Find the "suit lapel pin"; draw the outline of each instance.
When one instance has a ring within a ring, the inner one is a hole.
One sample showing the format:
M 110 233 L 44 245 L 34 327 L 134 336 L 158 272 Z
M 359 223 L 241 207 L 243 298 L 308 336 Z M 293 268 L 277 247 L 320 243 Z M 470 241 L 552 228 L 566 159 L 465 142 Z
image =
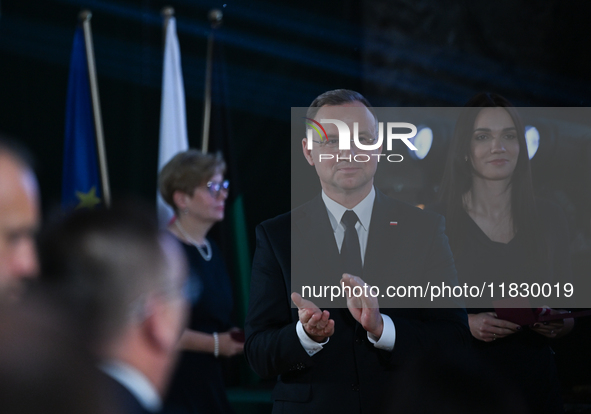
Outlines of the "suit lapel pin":
M 390 224 L 390 226 L 397 226 L 398 224 L 398 222 L 396 221 L 391 221 Z

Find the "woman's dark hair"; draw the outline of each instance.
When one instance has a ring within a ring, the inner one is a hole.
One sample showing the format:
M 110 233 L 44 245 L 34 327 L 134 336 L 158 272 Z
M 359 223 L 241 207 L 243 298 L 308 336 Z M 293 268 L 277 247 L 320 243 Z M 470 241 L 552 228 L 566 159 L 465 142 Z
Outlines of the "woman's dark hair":
M 519 149 L 516 166 L 510 181 L 511 191 L 511 213 L 514 232 L 525 235 L 525 242 L 532 258 L 539 257 L 540 252 L 538 248 L 540 237 L 540 229 L 536 221 L 536 209 L 530 165 L 525 137 L 525 130 L 524 125 L 516 109 L 508 100 L 501 96 L 493 93 L 479 93 L 467 102 L 459 115 L 449 149 L 440 191 L 440 199 L 445 207 L 447 232 L 452 250 L 456 256 L 460 251 L 465 236 L 466 218 L 463 197 L 472 187 L 473 176 L 477 173 L 470 161 L 471 155 L 471 143 L 476 118 L 483 108 L 494 107 L 501 107 L 510 115 L 516 128 L 516 132 Z
M 210 179 L 218 172 L 222 174 L 225 172 L 226 166 L 221 153 L 212 153 L 206 154 L 194 149 L 190 149 L 176 154 L 162 169 L 159 175 L 159 190 L 165 202 L 178 214 L 178 208 L 174 201 L 174 195 L 175 191 L 180 191 L 186 194 L 192 195 L 196 187 L 206 183 Z

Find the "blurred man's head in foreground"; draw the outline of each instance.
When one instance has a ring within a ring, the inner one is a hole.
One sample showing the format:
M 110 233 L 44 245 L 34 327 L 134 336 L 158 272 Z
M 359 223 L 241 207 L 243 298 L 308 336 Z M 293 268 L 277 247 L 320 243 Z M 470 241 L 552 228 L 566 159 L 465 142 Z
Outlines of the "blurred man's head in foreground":
M 164 389 L 176 355 L 176 344 L 184 327 L 186 310 L 183 291 L 186 275 L 186 261 L 179 245 L 171 236 L 158 230 L 154 214 L 142 204 L 134 203 L 116 206 L 108 210 L 78 210 L 47 227 L 40 239 L 40 257 L 42 273 L 42 286 L 46 288 L 76 315 L 81 335 L 90 348 L 100 359 L 121 361 L 141 371 L 160 392 Z
M 35 237 L 39 223 L 39 192 L 36 177 L 26 158 L 14 145 L 0 137 L 0 303 L 13 301 L 21 296 L 26 280 L 36 276 L 38 272 L 38 266 L 35 242 Z

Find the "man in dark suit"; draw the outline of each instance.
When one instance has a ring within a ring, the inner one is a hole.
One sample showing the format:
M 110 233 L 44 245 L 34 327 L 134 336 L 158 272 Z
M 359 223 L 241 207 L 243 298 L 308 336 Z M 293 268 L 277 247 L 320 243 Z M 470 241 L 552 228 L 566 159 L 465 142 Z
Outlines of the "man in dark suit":
M 456 283 L 456 274 L 444 229 L 443 218 L 388 198 L 374 188 L 373 180 L 382 146 L 368 150 L 377 140 L 377 121 L 368 102 L 357 92 L 337 89 L 320 95 L 309 108 L 307 118 L 339 120 L 348 125 L 352 133 L 357 122 L 359 142 L 366 145 L 366 149 L 340 150 L 335 146 L 340 134 L 335 123 L 322 123 L 327 137 L 314 139 L 312 150 L 308 148 L 308 138 L 303 138 L 302 145 L 305 158 L 316 170 L 322 186 L 322 194 L 303 206 L 263 223 L 257 227 L 257 247 L 253 263 L 250 304 L 246 322 L 246 356 L 252 368 L 263 377 L 279 376 L 274 392 L 274 413 L 379 413 L 384 399 L 397 397 L 387 387 L 405 361 L 427 350 L 439 350 L 443 358 L 447 350 L 467 345 L 470 337 L 465 311 L 459 307 L 446 309 L 380 308 L 377 297 L 370 295 L 348 295 L 341 308 L 323 310 L 296 292 L 306 285 L 338 285 L 353 288 L 380 280 L 389 280 L 391 285 L 417 284 L 423 281 Z M 367 162 L 355 162 L 351 154 L 367 154 Z M 290 297 L 298 308 L 292 310 Z

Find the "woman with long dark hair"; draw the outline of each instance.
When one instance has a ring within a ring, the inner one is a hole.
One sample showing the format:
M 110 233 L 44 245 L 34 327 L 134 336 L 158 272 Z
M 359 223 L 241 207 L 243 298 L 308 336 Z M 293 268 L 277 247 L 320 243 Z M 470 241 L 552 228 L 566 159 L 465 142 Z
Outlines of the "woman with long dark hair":
M 441 203 L 438 210 L 446 216 L 446 230 L 454 256 L 460 284 L 467 282 L 471 285 L 499 280 L 500 275 L 507 281 L 522 283 L 540 283 L 570 279 L 570 267 L 566 218 L 558 207 L 546 201 L 534 197 L 524 126 L 516 109 L 503 97 L 490 93 L 481 93 L 472 98 L 463 108 L 456 125 L 449 152 L 441 188 Z M 532 413 L 562 413 L 562 405 L 550 341 L 566 334 L 572 329 L 573 319 L 522 327 L 509 321 L 498 318 L 493 309 L 468 309 L 470 330 L 474 338 L 474 346 L 479 354 L 518 388 L 523 393 Z

